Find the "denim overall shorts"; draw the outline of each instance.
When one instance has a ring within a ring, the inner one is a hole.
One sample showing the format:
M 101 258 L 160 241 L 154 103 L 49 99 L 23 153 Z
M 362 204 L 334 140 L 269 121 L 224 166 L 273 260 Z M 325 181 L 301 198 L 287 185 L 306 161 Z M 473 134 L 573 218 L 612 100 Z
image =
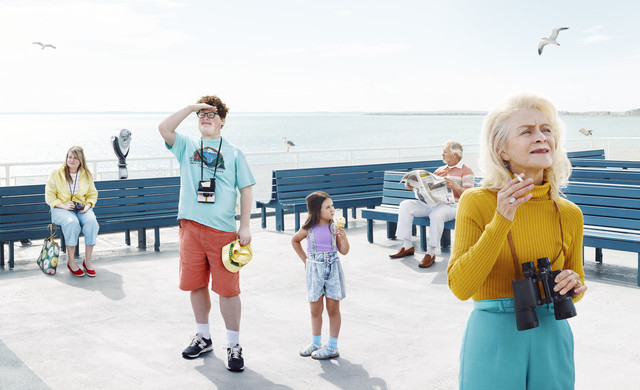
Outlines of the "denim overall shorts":
M 314 234 L 314 228 L 309 229 L 308 238 L 311 248 L 308 252 L 306 264 L 306 274 L 308 298 L 309 302 L 315 302 L 323 296 L 336 300 L 342 300 L 345 296 L 345 287 L 344 276 L 337 249 L 335 232 L 331 228 L 332 246 L 332 251 L 328 252 L 317 252 Z

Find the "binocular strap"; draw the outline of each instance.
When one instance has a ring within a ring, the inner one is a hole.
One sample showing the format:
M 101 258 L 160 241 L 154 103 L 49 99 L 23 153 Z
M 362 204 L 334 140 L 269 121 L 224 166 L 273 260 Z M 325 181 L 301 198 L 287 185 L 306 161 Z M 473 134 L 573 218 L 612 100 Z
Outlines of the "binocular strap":
M 515 270 L 516 274 L 516 280 L 522 279 L 523 277 L 519 260 L 518 259 L 513 240 L 510 230 L 507 235 L 508 241 L 509 243 Z M 560 207 L 554 198 L 554 203 L 558 212 L 560 228 L 561 240 L 560 250 L 555 259 L 550 263 L 552 264 L 558 259 L 563 250 L 564 241 L 563 230 Z

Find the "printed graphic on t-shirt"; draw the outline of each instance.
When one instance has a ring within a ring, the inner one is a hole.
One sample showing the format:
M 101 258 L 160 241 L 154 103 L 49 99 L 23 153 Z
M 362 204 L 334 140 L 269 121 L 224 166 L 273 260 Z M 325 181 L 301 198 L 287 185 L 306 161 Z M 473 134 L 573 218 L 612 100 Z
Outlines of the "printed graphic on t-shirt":
M 208 169 L 213 172 L 215 168 L 217 159 L 217 169 L 224 171 L 225 167 L 223 155 L 214 148 L 210 147 L 204 147 L 204 149 L 196 150 L 190 159 L 190 163 L 199 165 L 203 163 L 204 167 Z

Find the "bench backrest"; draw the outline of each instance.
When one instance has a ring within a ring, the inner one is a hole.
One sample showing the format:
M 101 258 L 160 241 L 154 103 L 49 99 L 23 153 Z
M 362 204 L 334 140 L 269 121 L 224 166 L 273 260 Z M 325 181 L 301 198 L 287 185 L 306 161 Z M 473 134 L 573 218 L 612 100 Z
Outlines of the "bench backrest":
M 177 206 L 179 198 L 180 177 L 169 177 L 100 181 L 95 182 L 99 195 L 94 211 L 99 222 L 107 219 L 112 220 L 122 216 L 132 217 L 137 213 L 147 216 L 157 214 L 177 213 Z M 46 227 L 51 221 L 50 208 L 45 202 L 45 184 L 0 187 L 0 218 L 2 226 L 10 225 L 16 236 L 20 235 L 21 228 L 28 229 L 36 236 L 42 236 L 42 232 L 46 231 Z M 16 239 L 31 237 L 25 236 Z
M 570 160 L 573 167 L 605 168 L 638 169 L 640 168 L 640 161 L 620 160 L 595 159 L 587 158 L 576 158 Z
M 310 193 L 314 191 L 324 191 L 333 196 L 340 195 L 377 194 L 381 197 L 385 170 L 400 170 L 407 171 L 415 169 L 423 169 L 434 170 L 445 164 L 440 160 L 418 161 L 344 166 L 292 169 L 273 171 L 275 183 L 275 192 L 271 194 L 273 199 L 280 200 L 303 199 Z
M 405 184 L 400 182 L 400 181 L 406 172 L 396 171 L 388 171 L 384 174 L 382 206 L 399 206 L 400 202 L 407 199 L 415 199 L 415 195 L 413 191 L 408 191 L 405 186 Z
M 605 150 L 603 149 L 592 149 L 594 150 L 575 151 L 567 152 L 569 159 L 579 158 L 600 159 L 604 159 L 605 157 Z
M 568 186 L 563 189 L 564 196 L 580 207 L 583 213 L 585 225 L 612 228 L 640 230 L 640 185 L 611 184 L 576 182 L 570 182 Z
M 572 174 L 568 180 L 573 181 L 607 183 L 628 184 L 640 184 L 640 170 L 634 170 L 618 168 L 592 168 L 574 167 L 572 170 Z

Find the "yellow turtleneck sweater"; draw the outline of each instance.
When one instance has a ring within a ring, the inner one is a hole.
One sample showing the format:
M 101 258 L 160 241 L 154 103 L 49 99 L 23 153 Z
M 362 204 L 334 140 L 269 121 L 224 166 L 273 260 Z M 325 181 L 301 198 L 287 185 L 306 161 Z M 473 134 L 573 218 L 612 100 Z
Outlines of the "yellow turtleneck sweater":
M 531 193 L 533 198 L 518 207 L 513 221 L 509 221 L 496 211 L 496 192 L 480 187 L 469 189 L 463 193 L 459 203 L 457 212 L 454 244 L 447 271 L 449 288 L 460 300 L 483 300 L 513 297 L 511 282 L 517 278 L 507 234 L 511 232 L 518 260 L 522 263 L 544 257 L 549 257 L 553 270 L 570 269 L 578 273 L 581 283 L 584 284 L 584 271 L 582 262 L 583 218 L 582 212 L 576 205 L 564 198 L 556 199 L 561 211 L 560 214 L 549 194 L 549 183 L 534 187 Z M 560 215 L 562 219 L 563 243 L 561 234 Z M 577 302 L 582 298 L 581 294 L 573 300 Z

